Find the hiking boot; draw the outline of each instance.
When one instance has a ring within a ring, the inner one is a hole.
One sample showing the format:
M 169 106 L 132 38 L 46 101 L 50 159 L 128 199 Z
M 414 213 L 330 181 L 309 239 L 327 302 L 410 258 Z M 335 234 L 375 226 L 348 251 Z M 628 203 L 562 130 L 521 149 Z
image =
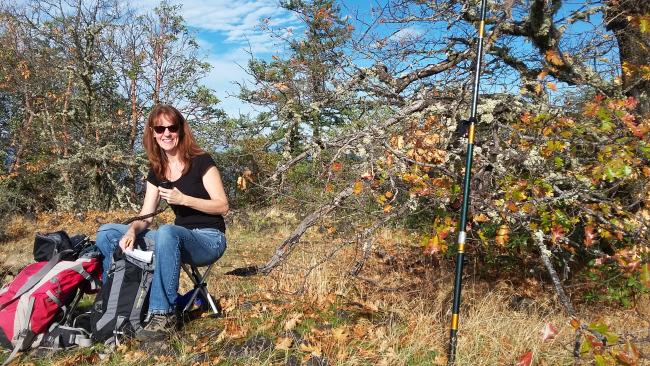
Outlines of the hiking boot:
M 177 330 L 178 324 L 178 319 L 175 313 L 169 314 L 155 314 L 151 315 L 149 322 L 136 334 L 136 338 L 140 341 L 144 342 L 147 341 L 158 341 L 163 340 L 171 336 L 174 331 Z

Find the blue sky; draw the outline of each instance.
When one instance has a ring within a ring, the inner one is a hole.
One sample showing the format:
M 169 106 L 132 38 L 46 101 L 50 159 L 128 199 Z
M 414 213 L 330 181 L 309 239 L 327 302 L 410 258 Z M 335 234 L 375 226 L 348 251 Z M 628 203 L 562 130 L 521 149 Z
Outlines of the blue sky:
M 252 55 L 257 58 L 270 59 L 273 54 L 282 54 L 282 51 L 269 34 L 260 29 L 261 19 L 269 19 L 269 25 L 275 29 L 293 30 L 295 34 L 300 34 L 297 30 L 300 25 L 292 13 L 278 7 L 279 0 L 243 0 L 239 1 L 221 0 L 204 1 L 200 0 L 168 0 L 172 3 L 182 3 L 181 14 L 195 35 L 205 59 L 213 67 L 210 73 L 203 81 L 206 86 L 215 90 L 221 101 L 221 107 L 231 116 L 242 114 L 256 114 L 255 107 L 242 102 L 237 98 L 238 88 L 235 82 L 245 82 L 251 79 L 243 69 Z M 341 7 L 341 15 L 352 15 L 358 11 L 361 17 L 368 14 L 373 6 L 385 3 L 385 0 L 338 0 L 337 2 Z M 424 32 L 420 25 L 414 24 L 391 36 L 394 37 L 408 37 L 408 33 L 419 34 Z M 137 7 L 152 9 L 159 4 L 159 0 L 145 0 L 138 3 Z M 584 4 L 580 1 L 568 1 L 564 10 L 568 11 Z M 580 34 L 588 28 L 579 22 L 572 27 L 571 31 Z M 596 15 L 591 20 L 598 24 L 601 19 L 594 19 Z M 531 47 L 524 42 L 522 46 Z M 516 83 L 509 86 L 517 88 Z
M 236 98 L 238 87 L 232 82 L 244 82 L 250 79 L 243 69 L 250 58 L 250 52 L 257 58 L 268 58 L 279 52 L 271 37 L 259 28 L 261 19 L 268 18 L 274 28 L 296 29 L 298 23 L 292 14 L 278 7 L 278 0 L 245 0 L 241 1 L 219 0 L 206 1 L 196 0 L 183 0 L 181 14 L 195 35 L 207 62 L 213 66 L 212 71 L 204 80 L 205 85 L 215 90 L 222 102 L 221 107 L 231 116 L 250 113 L 256 114 L 253 107 L 243 103 Z M 372 0 L 348 0 L 343 2 L 343 14 L 347 14 L 345 9 L 369 8 Z M 138 4 L 138 6 L 153 9 L 160 1 L 148 0 Z M 169 1 L 174 4 L 182 2 Z

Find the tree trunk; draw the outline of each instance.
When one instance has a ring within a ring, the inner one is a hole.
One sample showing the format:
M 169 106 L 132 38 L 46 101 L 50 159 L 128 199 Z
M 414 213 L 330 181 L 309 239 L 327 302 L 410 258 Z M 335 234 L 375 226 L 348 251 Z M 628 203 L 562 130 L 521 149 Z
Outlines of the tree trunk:
M 16 140 L 17 147 L 15 153 L 14 161 L 9 169 L 9 173 L 13 173 L 19 168 L 21 163 L 21 159 L 24 153 L 25 144 L 29 142 L 29 136 L 35 113 L 32 109 L 31 98 L 28 94 L 25 94 L 25 109 L 27 113 L 27 119 L 21 129 L 21 134 L 20 138 Z
M 135 152 L 134 147 L 137 134 L 137 125 L 139 117 L 138 109 L 137 96 L 137 82 L 135 77 L 133 77 L 130 82 L 130 89 L 131 111 L 131 122 L 130 141 L 129 141 L 131 152 Z
M 638 99 L 637 111 L 643 115 L 650 113 L 650 80 L 644 79 L 639 67 L 647 64 L 650 59 L 650 32 L 642 32 L 638 22 L 641 17 L 650 13 L 650 1 L 621 0 L 619 1 L 610 1 L 606 14 L 607 29 L 613 32 L 616 38 L 619 48 L 620 63 L 626 71 L 622 72 L 622 90 L 625 95 Z

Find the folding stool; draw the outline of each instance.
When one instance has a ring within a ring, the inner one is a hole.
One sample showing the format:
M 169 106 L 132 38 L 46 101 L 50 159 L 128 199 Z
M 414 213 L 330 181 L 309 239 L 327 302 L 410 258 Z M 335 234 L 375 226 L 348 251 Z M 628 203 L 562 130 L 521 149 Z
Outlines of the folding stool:
M 201 301 L 208 301 L 202 305 L 206 308 L 209 307 L 213 312 L 212 316 L 219 316 L 220 312 L 219 309 L 215 303 L 213 297 L 208 290 L 206 281 L 209 276 L 214 263 L 208 265 L 203 273 L 200 272 L 197 266 L 191 265 L 186 263 L 182 263 L 181 266 L 192 282 L 194 286 L 189 300 L 185 305 L 182 311 L 185 315 L 193 306 L 197 296 L 201 295 Z

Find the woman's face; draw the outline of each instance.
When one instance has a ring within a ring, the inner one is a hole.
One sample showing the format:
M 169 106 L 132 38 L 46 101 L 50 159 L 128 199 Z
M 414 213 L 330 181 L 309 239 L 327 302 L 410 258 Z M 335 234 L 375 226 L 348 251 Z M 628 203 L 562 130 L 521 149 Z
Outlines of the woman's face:
M 153 128 L 156 141 L 161 148 L 167 153 L 173 153 L 177 147 L 179 141 L 180 125 L 175 123 L 171 120 L 165 115 L 161 115 L 158 119 Z

